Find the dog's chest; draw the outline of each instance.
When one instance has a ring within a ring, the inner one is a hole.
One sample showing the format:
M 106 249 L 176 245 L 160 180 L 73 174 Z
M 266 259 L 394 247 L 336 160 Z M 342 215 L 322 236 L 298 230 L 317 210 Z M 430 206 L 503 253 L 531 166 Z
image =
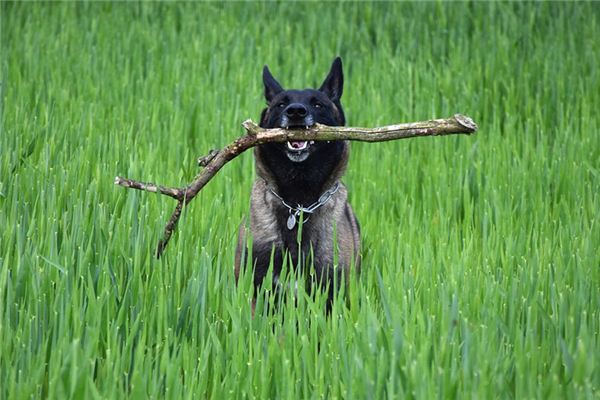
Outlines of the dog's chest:
M 343 190 L 337 192 L 329 199 L 310 213 L 301 213 L 297 215 L 279 198 L 273 193 L 264 181 L 260 180 L 254 183 L 251 218 L 251 229 L 254 242 L 261 245 L 257 247 L 269 249 L 275 248 L 280 254 L 289 256 L 294 265 L 309 263 L 315 263 L 330 262 L 333 253 L 335 221 L 339 219 L 341 203 L 344 199 Z M 293 224 L 289 221 L 292 214 L 295 220 Z
M 275 213 L 278 234 L 282 249 L 290 255 L 293 261 L 297 263 L 301 255 L 303 261 L 323 259 L 329 252 L 333 238 L 333 207 L 329 206 L 317 210 L 311 214 L 302 214 L 295 216 L 295 220 L 293 226 L 290 222 L 290 216 L 295 214 L 282 207 L 278 207 Z

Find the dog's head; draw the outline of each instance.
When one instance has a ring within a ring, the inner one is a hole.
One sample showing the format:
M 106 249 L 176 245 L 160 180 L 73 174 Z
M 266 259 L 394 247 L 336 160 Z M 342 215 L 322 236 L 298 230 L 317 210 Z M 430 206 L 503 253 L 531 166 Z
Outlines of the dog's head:
M 266 128 L 303 129 L 318 123 L 331 126 L 341 126 L 345 124 L 345 117 L 340 100 L 343 90 L 343 76 L 341 59 L 337 57 L 333 62 L 329 73 L 319 89 L 289 90 L 284 90 L 270 72 L 266 65 L 263 71 L 263 79 L 268 107 L 262 111 L 260 126 Z M 281 144 L 275 143 L 270 146 L 270 150 L 285 154 L 290 161 L 297 163 L 303 162 L 315 153 L 328 151 L 328 147 L 335 148 L 335 143 L 321 142 L 293 141 Z

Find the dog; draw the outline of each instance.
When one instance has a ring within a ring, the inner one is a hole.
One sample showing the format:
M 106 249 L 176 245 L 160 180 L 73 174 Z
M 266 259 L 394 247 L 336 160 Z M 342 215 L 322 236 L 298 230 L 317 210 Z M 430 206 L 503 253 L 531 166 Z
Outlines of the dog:
M 345 172 L 349 157 L 349 144 L 345 141 L 292 141 L 284 143 L 268 143 L 255 147 L 254 153 L 257 178 L 252 187 L 249 228 L 252 239 L 251 257 L 253 269 L 253 280 L 256 294 L 273 262 L 273 284 L 277 284 L 285 259 L 292 268 L 314 268 L 313 279 L 307 279 L 307 289 L 316 283 L 323 289 L 328 288 L 327 307 L 330 308 L 335 290 L 333 282 L 341 282 L 342 274 L 347 282 L 351 269 L 360 270 L 360 229 L 358 221 L 347 199 L 347 190 L 340 180 Z M 302 129 L 313 126 L 317 123 L 332 126 L 345 126 L 345 115 L 340 101 L 343 90 L 342 60 L 338 56 L 333 62 L 327 76 L 319 89 L 284 90 L 265 65 L 263 71 L 264 94 L 268 105 L 261 113 L 260 127 L 267 128 Z M 239 279 L 240 269 L 245 265 L 248 252 L 246 244 L 247 227 L 243 223 L 239 230 L 235 264 L 235 278 Z M 301 235 L 299 239 L 298 231 L 301 225 Z

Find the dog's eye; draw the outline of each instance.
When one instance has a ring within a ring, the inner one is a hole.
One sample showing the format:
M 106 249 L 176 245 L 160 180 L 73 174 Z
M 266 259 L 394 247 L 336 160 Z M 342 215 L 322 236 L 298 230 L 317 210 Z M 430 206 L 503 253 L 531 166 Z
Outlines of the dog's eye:
M 277 107 L 282 108 L 286 105 L 285 104 L 284 102 L 281 102 L 277 104 Z
M 315 109 L 316 107 L 317 109 L 322 107 L 323 106 L 320 102 L 316 101 L 315 101 L 313 105 L 314 105 Z

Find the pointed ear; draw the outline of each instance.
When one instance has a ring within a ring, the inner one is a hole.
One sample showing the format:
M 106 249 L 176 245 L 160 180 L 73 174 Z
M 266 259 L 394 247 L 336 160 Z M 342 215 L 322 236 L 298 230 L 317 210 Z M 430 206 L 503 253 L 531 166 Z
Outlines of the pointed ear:
M 265 89 L 265 97 L 268 103 L 278 94 L 284 90 L 278 82 L 274 78 L 269 70 L 268 66 L 265 65 L 263 69 L 263 81 Z
M 343 91 L 343 79 L 342 62 L 340 57 L 336 57 L 332 64 L 331 68 L 328 75 L 323 83 L 319 89 L 320 91 L 324 93 L 333 101 L 339 101 L 342 95 Z

